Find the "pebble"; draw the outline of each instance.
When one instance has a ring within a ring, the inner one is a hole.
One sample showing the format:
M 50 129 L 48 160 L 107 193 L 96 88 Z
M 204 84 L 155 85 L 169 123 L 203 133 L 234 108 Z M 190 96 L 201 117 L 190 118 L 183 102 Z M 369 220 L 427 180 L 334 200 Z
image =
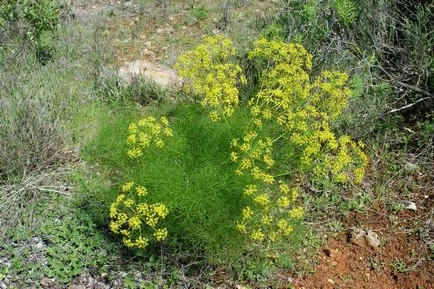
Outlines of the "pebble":
M 352 230 L 350 234 L 350 239 L 351 243 L 355 244 L 359 246 L 364 246 L 365 244 L 365 239 L 366 233 L 363 229 L 359 228 L 356 228 Z
M 366 236 L 366 240 L 369 246 L 375 249 L 379 247 L 380 245 L 380 241 L 378 235 L 374 232 L 370 230 L 369 229 Z
M 417 207 L 415 203 L 410 201 L 404 201 L 403 203 L 405 208 L 409 210 L 416 211 L 417 209 Z
M 335 281 L 329 278 L 328 280 L 327 278 L 327 282 L 331 284 L 335 284 Z

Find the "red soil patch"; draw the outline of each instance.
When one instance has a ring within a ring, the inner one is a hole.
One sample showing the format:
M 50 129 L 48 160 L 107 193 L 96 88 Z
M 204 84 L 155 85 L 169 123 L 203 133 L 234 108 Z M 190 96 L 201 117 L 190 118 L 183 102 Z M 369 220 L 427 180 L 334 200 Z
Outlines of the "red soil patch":
M 374 206 L 372 211 L 364 214 L 360 213 L 352 213 L 345 222 L 345 228 L 361 228 L 366 230 L 370 229 L 377 233 L 381 241 L 380 248 L 373 249 L 368 246 L 360 246 L 353 244 L 349 241 L 349 231 L 341 234 L 336 238 L 329 240 L 327 245 L 319 253 L 319 264 L 315 267 L 312 275 L 304 276 L 294 282 L 296 288 L 314 289 L 319 288 L 370 288 L 374 289 L 405 288 L 423 289 L 434 288 L 434 262 L 430 258 L 430 254 L 426 239 L 428 238 L 432 241 L 434 237 L 434 224 L 429 223 L 431 212 L 434 202 L 434 196 L 432 192 L 419 198 L 417 212 L 406 210 L 396 214 L 394 219 L 390 219 L 391 214 L 381 205 Z

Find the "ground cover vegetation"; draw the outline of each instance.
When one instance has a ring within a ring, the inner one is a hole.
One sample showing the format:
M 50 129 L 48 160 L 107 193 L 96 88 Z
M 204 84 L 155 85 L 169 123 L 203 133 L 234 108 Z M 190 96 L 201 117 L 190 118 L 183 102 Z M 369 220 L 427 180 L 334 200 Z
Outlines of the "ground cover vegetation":
M 329 286 L 332 281 L 343 287 L 370 281 L 353 270 L 331 268 L 317 255 L 324 251 L 327 259 L 335 255 L 326 243 L 346 253 L 348 230 L 355 226 L 382 232 L 380 251 L 360 250 L 373 281 L 392 286 L 428 288 L 432 266 L 434 224 L 432 218 L 434 138 L 433 71 L 433 13 L 430 1 L 363 1 L 341 0 L 319 1 L 275 1 L 266 10 L 262 1 L 188 1 L 133 1 L 126 3 L 35 1 L 6 0 L 0 5 L 0 286 L 8 288 L 73 288 L 74 284 L 112 288 L 295 288 L 306 286 Z M 149 47 L 148 38 L 154 50 L 167 51 L 162 58 L 184 78 L 183 90 L 159 86 L 151 80 L 138 77 L 127 83 L 116 74 L 120 59 L 130 59 L 139 47 Z M 409 216 L 406 200 L 413 202 L 418 210 Z M 410 250 L 390 249 L 393 241 Z M 155 30 L 136 38 L 146 26 Z M 179 49 L 175 56 L 170 50 L 174 40 Z M 166 36 L 173 28 L 182 36 Z M 188 37 L 188 30 L 201 37 Z M 133 18 L 133 26 L 122 23 Z

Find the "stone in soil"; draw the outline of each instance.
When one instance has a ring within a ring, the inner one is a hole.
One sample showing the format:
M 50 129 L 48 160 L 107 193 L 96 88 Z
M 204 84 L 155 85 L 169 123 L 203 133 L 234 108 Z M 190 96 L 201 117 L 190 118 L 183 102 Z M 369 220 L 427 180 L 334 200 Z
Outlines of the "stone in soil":
M 131 82 L 134 77 L 138 77 L 140 76 L 151 79 L 160 85 L 166 87 L 179 88 L 182 84 L 182 77 L 178 76 L 176 72 L 165 66 L 144 60 L 137 60 L 132 62 L 126 63 L 126 65 L 119 70 L 118 74 L 123 80 L 127 82 Z
M 350 235 L 350 242 L 354 244 L 359 246 L 363 246 L 366 244 L 365 241 L 366 231 L 360 228 L 355 228 L 351 230 Z

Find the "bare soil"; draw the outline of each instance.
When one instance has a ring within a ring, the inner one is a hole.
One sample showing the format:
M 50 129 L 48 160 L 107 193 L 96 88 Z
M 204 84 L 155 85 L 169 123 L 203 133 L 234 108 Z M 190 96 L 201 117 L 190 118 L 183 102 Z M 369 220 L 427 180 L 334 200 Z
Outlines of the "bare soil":
M 307 289 L 316 288 L 368 288 L 377 289 L 406 288 L 422 289 L 434 288 L 434 265 L 432 253 L 429 247 L 434 238 L 434 224 L 432 218 L 432 213 L 434 201 L 434 191 L 420 191 L 417 203 L 418 208 L 416 212 L 409 210 L 393 213 L 389 212 L 383 204 L 375 204 L 369 212 L 363 213 L 351 213 L 346 220 L 345 225 L 348 229 L 335 238 L 328 240 L 326 245 L 318 252 L 320 262 L 315 266 L 313 274 L 304 276 L 294 282 L 296 288 L 303 288 Z M 349 239 L 349 228 L 361 228 L 366 230 L 371 229 L 379 235 L 381 242 L 380 247 L 376 249 L 367 246 L 361 246 L 351 243 Z

